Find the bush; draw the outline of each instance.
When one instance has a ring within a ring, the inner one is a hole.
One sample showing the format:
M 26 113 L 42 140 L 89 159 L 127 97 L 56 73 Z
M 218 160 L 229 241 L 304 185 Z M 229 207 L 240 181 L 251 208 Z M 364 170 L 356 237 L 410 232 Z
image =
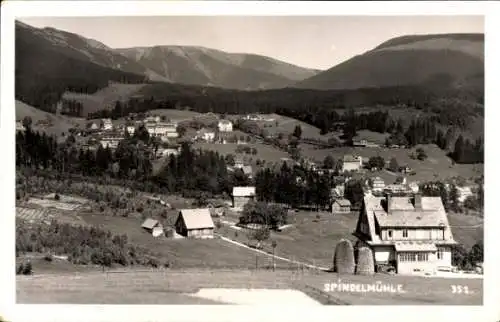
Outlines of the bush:
M 374 264 L 373 253 L 371 249 L 367 247 L 362 247 L 358 249 L 358 254 L 356 270 L 356 274 L 361 275 L 370 275 L 374 274 Z
M 349 240 L 343 239 L 336 245 L 334 257 L 334 271 L 340 274 L 354 274 L 355 269 L 354 252 L 352 243 Z
M 52 255 L 48 254 L 47 253 L 44 257 L 44 260 L 48 262 L 52 262 L 53 258 Z

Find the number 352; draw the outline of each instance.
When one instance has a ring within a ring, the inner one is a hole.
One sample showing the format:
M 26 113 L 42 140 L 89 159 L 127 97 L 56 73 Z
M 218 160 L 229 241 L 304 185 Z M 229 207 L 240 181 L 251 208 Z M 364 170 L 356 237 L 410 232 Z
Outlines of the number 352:
M 451 288 L 452 294 L 471 294 L 471 293 L 468 288 L 468 286 L 456 285 L 451 285 Z

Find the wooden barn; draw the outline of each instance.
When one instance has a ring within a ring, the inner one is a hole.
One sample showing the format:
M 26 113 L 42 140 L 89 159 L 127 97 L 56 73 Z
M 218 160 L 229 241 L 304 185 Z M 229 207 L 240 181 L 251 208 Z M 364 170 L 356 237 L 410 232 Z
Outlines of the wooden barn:
M 351 212 L 351 204 L 349 200 L 345 199 L 337 199 L 332 205 L 332 212 L 333 214 L 340 213 L 347 213 Z
M 189 238 L 201 238 L 199 239 L 214 238 L 214 223 L 211 216 L 210 212 L 208 208 L 199 208 L 197 209 L 184 209 L 180 210 L 177 219 L 175 223 L 175 228 L 177 233 L 182 236 Z

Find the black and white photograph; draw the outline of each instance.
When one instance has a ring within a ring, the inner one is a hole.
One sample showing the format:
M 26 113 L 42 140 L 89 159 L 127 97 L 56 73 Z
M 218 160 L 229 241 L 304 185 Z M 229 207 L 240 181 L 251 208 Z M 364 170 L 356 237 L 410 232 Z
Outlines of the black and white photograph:
M 17 14 L 12 18 L 13 40 L 12 93 L 10 106 L 2 106 L 2 125 L 11 123 L 4 159 L 16 159 L 6 183 L 14 208 L 1 211 L 11 219 L 6 230 L 15 231 L 8 262 L 15 285 L 13 304 L 124 305 L 240 305 L 306 308 L 310 310 L 322 306 L 485 306 L 485 222 L 497 214 L 486 214 L 485 207 L 485 94 L 485 14 L 336 15 L 334 10 L 315 15 L 251 14 L 175 14 L 157 11 L 147 15 L 91 13 L 81 14 Z M 487 260 L 490 274 L 499 270 Z M 8 107 L 13 117 L 3 114 Z

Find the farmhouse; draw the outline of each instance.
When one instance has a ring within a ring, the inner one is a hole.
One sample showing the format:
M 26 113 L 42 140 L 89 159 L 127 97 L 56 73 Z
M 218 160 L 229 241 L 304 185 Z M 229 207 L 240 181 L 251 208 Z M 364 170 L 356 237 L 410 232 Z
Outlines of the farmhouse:
M 218 123 L 218 128 L 219 132 L 232 132 L 233 130 L 233 125 L 231 121 L 227 120 L 220 120 Z
M 155 123 L 160 122 L 161 118 L 158 116 L 149 116 L 144 119 L 145 124 L 146 123 Z
M 180 235 L 189 238 L 194 238 L 205 239 L 214 237 L 214 224 L 212 219 L 210 213 L 209 209 L 205 208 L 200 208 L 198 209 L 184 209 L 180 210 L 175 225 L 176 232 Z
M 385 187 L 385 183 L 383 179 L 379 177 L 376 177 L 372 179 L 372 190 L 375 192 L 382 192 Z
M 105 148 L 107 147 L 111 149 L 115 149 L 117 148 L 119 143 L 123 138 L 111 136 L 109 137 L 105 137 L 100 140 L 100 143 L 103 148 Z
M 215 132 L 205 128 L 203 128 L 197 132 L 196 139 L 200 139 L 205 141 L 208 142 L 213 142 L 215 138 Z
M 351 203 L 349 200 L 345 199 L 337 199 L 332 205 L 332 212 L 333 214 L 344 213 L 349 213 L 351 210 Z
M 125 127 L 127 128 L 125 128 L 127 132 L 131 135 L 133 135 L 135 132 L 135 126 L 129 125 L 127 126 Z
M 145 220 L 141 226 L 143 229 L 147 231 L 153 235 L 153 237 L 158 237 L 164 234 L 163 226 L 156 220 L 154 219 L 149 218 Z
M 232 198 L 233 196 L 233 207 L 234 209 L 239 211 L 243 209 L 244 205 L 248 203 L 249 201 L 254 200 L 256 193 L 255 187 L 251 186 L 247 186 L 249 187 L 233 187 Z
M 240 157 L 236 157 L 234 161 L 234 168 L 238 168 L 242 169 L 244 166 L 244 162 L 242 158 Z
M 388 265 L 394 267 L 399 274 L 411 274 L 417 272 L 434 273 L 441 268 L 451 268 L 451 246 L 456 244 L 449 225 L 447 215 L 440 197 L 423 197 L 419 194 L 399 197 L 388 194 L 386 196 L 378 197 L 371 195 L 365 196 L 354 235 L 358 238 L 363 246 L 368 246 L 373 250 L 375 262 L 378 267 Z
M 331 197 L 335 199 L 338 198 L 343 198 L 344 196 L 345 188 L 345 184 L 339 184 L 335 186 L 337 187 L 331 189 Z
M 357 140 L 353 141 L 353 145 L 356 147 L 379 147 L 379 145 L 375 143 L 371 142 L 367 140 L 361 139 L 363 140 Z
M 101 122 L 101 129 L 106 130 L 104 131 L 109 131 L 113 129 L 113 124 L 111 120 L 112 119 L 102 119 Z
M 351 155 L 345 155 L 343 158 L 343 163 L 342 170 L 343 172 L 354 171 L 358 171 L 362 168 L 362 164 L 363 162 L 362 157 L 358 156 L 359 157 L 355 157 Z
M 246 165 L 241 168 L 244 174 L 250 178 L 251 179 L 253 175 L 253 171 L 252 166 L 248 165 Z

